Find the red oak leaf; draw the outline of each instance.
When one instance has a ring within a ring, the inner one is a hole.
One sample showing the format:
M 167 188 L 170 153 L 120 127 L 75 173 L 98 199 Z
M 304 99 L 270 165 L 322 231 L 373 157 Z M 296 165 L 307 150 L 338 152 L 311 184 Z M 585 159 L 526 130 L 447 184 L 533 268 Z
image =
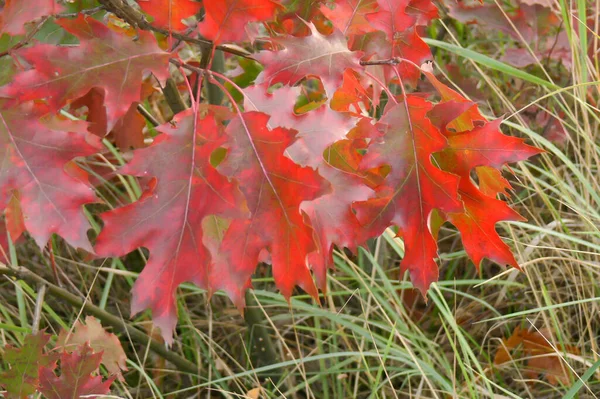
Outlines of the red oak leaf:
M 271 0 L 210 0 L 204 2 L 205 12 L 206 12 L 205 19 L 198 26 L 199 32 L 207 39 L 211 40 L 217 44 L 225 42 L 239 42 L 244 40 L 246 34 L 244 29 L 247 23 L 253 21 L 265 21 L 273 18 L 275 11 L 279 7 L 277 3 Z
M 93 376 L 92 374 L 96 372 L 101 363 L 102 353 L 93 353 L 90 347 L 85 343 L 80 351 L 72 353 L 63 352 L 60 357 L 60 375 L 58 378 L 55 373 L 56 363 L 51 366 L 42 366 L 39 370 L 40 385 L 39 390 L 47 399 L 78 399 L 83 396 L 87 398 L 99 398 L 109 393 L 114 377 L 109 378 L 105 381 L 102 380 L 102 376 Z
M 379 12 L 368 14 L 366 17 L 373 27 L 385 33 L 388 40 L 394 40 L 397 34 L 403 32 L 414 25 L 417 19 L 407 13 L 407 7 L 409 4 L 409 0 L 378 0 L 379 8 Z
M 504 243 L 496 231 L 494 226 L 501 221 L 521 221 L 526 220 L 503 201 L 497 199 L 493 196 L 487 196 L 476 187 L 466 176 L 460 179 L 459 193 L 464 205 L 464 212 L 448 213 L 446 218 L 460 231 L 463 244 L 466 252 L 478 269 L 484 257 L 489 259 L 501 265 L 510 265 L 518 269 L 518 265 L 508 245 Z
M 282 36 L 271 38 L 274 43 L 283 47 L 281 51 L 263 51 L 253 57 L 266 66 L 263 72 L 258 78 L 270 84 L 281 83 L 292 86 L 302 79 L 308 76 L 315 76 L 320 78 L 327 93 L 332 94 L 341 84 L 344 71 L 348 68 L 362 70 L 359 62 L 360 56 L 359 52 L 349 50 L 344 35 L 336 29 L 330 36 L 325 36 L 318 32 L 313 23 L 307 23 L 311 30 L 311 35 L 304 37 Z
M 85 232 L 91 227 L 83 212 L 82 205 L 98 201 L 87 181 L 87 174 L 71 161 L 77 157 L 83 157 L 94 154 L 101 145 L 86 134 L 87 124 L 83 122 L 68 122 L 53 120 L 43 123 L 40 119 L 46 110 L 39 109 L 30 104 L 4 109 L 6 102 L 0 100 L 0 162 L 3 166 L 0 172 L 0 208 L 6 208 L 14 193 L 18 191 L 26 228 L 39 246 L 43 248 L 53 233 L 61 235 L 71 245 L 92 251 Z
M 0 34 L 5 33 L 13 35 L 21 35 L 26 33 L 26 23 L 45 16 L 49 16 L 62 11 L 62 6 L 58 5 L 55 0 L 24 1 L 22 0 L 6 0 L 4 7 L 0 12 Z
M 364 183 L 359 168 L 361 156 L 356 145 L 356 140 L 340 140 L 326 150 L 325 156 L 327 163 L 319 167 L 319 173 L 330 182 L 332 188 L 331 192 L 312 201 L 304 202 L 301 206 L 302 211 L 305 212 L 313 227 L 315 236 L 319 244 L 319 250 L 309 254 L 309 263 L 314 272 L 319 288 L 325 292 L 326 288 L 326 272 L 333 264 L 332 256 L 334 244 L 341 248 L 345 247 L 354 250 L 366 241 L 367 237 L 353 211 L 351 205 L 355 202 L 365 201 L 375 193 Z
M 224 289 L 239 307 L 244 305 L 243 291 L 250 285 L 250 278 L 259 260 L 264 258 L 260 253 L 266 250 L 270 253 L 275 284 L 288 299 L 296 284 L 316 298 L 317 292 L 307 264 L 307 255 L 317 250 L 313 235 L 313 229 L 305 223 L 299 208 L 302 202 L 312 200 L 325 193 L 328 188 L 327 182 L 313 169 L 300 167 L 284 155 L 285 150 L 294 142 L 294 131 L 281 128 L 270 129 L 266 126 L 270 116 L 257 112 L 247 112 L 231 121 L 226 130 L 228 152 L 224 161 L 218 166 L 218 170 L 228 177 L 237 179 L 246 198 L 251 215 L 250 219 L 234 219 L 224 236 L 220 251 L 223 256 L 222 263 L 214 266 L 211 281 L 214 289 Z
M 497 192 L 487 196 L 473 184 L 469 174 L 473 168 L 484 166 L 500 170 L 506 163 L 523 160 L 541 152 L 539 149 L 526 145 L 522 139 L 503 135 L 498 128 L 502 120 L 498 119 L 470 131 L 453 134 L 448 137 L 448 148 L 439 154 L 438 160 L 443 169 L 461 176 L 459 192 L 465 207 L 463 212 L 447 212 L 447 219 L 459 229 L 466 252 L 478 268 L 484 257 L 503 265 L 507 264 L 518 267 L 510 249 L 501 239 L 495 229 L 495 224 L 500 221 L 520 221 L 524 219 L 504 202 L 496 199 Z M 506 189 L 506 181 L 499 172 L 496 176 L 487 173 L 489 186 L 489 176 L 498 179 L 497 184 Z
M 323 104 L 317 108 L 300 115 L 293 113 L 293 107 L 299 88 L 282 87 L 270 95 L 260 86 L 252 86 L 244 90 L 245 98 L 244 106 L 246 110 L 254 110 L 269 114 L 271 117 L 268 122 L 269 126 L 276 126 L 294 129 L 298 131 L 297 139 L 287 150 L 290 158 L 300 165 L 316 168 L 323 163 L 323 152 L 336 141 L 344 139 L 349 130 L 355 125 L 356 119 L 348 114 L 337 112 L 331 109 L 327 103 Z
M 321 12 L 332 22 L 333 26 L 347 36 L 362 34 L 376 30 L 367 20 L 367 14 L 375 13 L 378 7 L 377 0 L 337 0 L 332 3 L 323 4 L 320 8 Z M 331 4 L 335 7 L 330 8 Z
M 523 139 L 504 135 L 499 130 L 502 119 L 497 119 L 470 131 L 449 135 L 448 140 L 448 147 L 440 156 L 444 165 L 452 168 L 452 172 L 461 175 L 467 175 L 474 168 L 478 166 L 490 166 L 500 170 L 507 163 L 521 161 L 540 153 L 539 149 L 525 144 Z
M 439 17 L 438 10 L 432 1 L 428 0 L 411 0 L 408 5 L 406 9 L 406 13 L 411 16 L 415 17 L 416 21 L 416 25 L 424 26 L 428 25 L 430 21 Z
M 142 88 L 142 75 L 144 71 L 151 71 L 160 79 L 165 79 L 168 75 L 168 60 L 170 55 L 160 49 L 151 33 L 139 31 L 139 40 L 134 41 L 109 29 L 98 21 L 81 15 L 74 20 L 62 19 L 56 22 L 70 33 L 80 39 L 80 45 L 75 47 L 60 47 L 42 44 L 14 51 L 34 67 L 15 76 L 13 82 L 0 90 L 0 95 L 13 97 L 21 101 L 45 98 L 53 111 L 57 111 L 71 100 L 84 96 L 94 86 L 105 90 L 105 104 L 108 115 L 108 125 L 109 131 L 118 118 L 124 115 L 132 103 L 140 100 L 140 92 Z
M 202 7 L 202 3 L 191 0 L 138 0 L 138 4 L 142 10 L 154 18 L 153 25 L 172 31 L 183 31 L 188 27 L 182 20 L 193 16 L 200 11 Z
M 202 244 L 202 219 L 214 215 L 228 217 L 242 214 L 244 199 L 236 184 L 220 174 L 210 163 L 211 153 L 223 143 L 222 125 L 212 107 L 194 112 L 189 110 L 176 116 L 177 129 L 166 123 L 158 129 L 164 134 L 158 136 L 151 147 L 134 151 L 134 159 L 122 169 L 120 173 L 141 176 L 155 176 L 149 188 L 137 202 L 102 214 L 105 225 L 97 240 L 96 253 L 105 256 L 123 255 L 139 247 L 147 247 L 150 252 L 149 260 L 133 289 L 132 313 L 137 313 L 148 307 L 152 309 L 154 322 L 160 327 L 166 342 L 170 344 L 177 319 L 174 293 L 181 283 L 189 281 L 207 289 L 211 255 Z
M 368 151 L 361 164 L 364 169 L 388 165 L 392 167 L 383 184 L 377 188 L 377 198 L 368 201 L 354 204 L 358 218 L 366 229 L 373 235 L 378 235 L 392 224 L 399 227 L 398 236 L 403 238 L 406 248 L 405 256 L 401 264 L 401 271 L 409 270 L 413 283 L 424 295 L 432 281 L 437 281 L 439 272 L 434 259 L 437 255 L 437 245 L 429 228 L 429 221 L 432 210 L 437 209 L 447 212 L 460 212 L 463 206 L 457 197 L 458 177 L 437 168 L 432 162 L 432 155 L 445 149 L 448 145 L 445 138 L 426 116 L 427 112 L 431 110 L 432 104 L 416 96 L 408 96 L 406 102 L 389 106 L 376 126 L 381 135 L 369 146 Z

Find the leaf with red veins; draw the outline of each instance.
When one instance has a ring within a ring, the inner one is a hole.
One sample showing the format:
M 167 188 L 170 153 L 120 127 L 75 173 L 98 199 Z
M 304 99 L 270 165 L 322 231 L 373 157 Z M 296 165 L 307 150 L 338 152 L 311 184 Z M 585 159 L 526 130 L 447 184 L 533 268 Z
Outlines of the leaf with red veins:
M 137 202 L 102 214 L 105 225 L 97 240 L 96 251 L 100 256 L 120 256 L 144 246 L 150 251 L 149 260 L 133 288 L 132 313 L 137 313 L 149 307 L 152 311 L 154 323 L 161 328 L 162 335 L 167 343 L 172 343 L 172 334 L 177 321 L 175 291 L 181 283 L 188 281 L 207 289 L 211 260 L 210 252 L 203 246 L 201 222 L 204 218 L 213 215 L 228 217 L 246 215 L 243 209 L 244 199 L 235 182 L 231 182 L 217 171 L 210 163 L 211 154 L 223 143 L 222 126 L 216 109 L 212 107 L 195 113 L 190 109 L 176 116 L 176 129 L 168 123 L 158 128 L 161 133 L 150 147 L 134 151 L 133 160 L 121 169 L 120 173 L 138 176 L 154 176 L 151 185 Z
M 100 398 L 109 393 L 114 377 L 109 378 L 103 382 L 102 376 L 92 376 L 101 364 L 102 353 L 93 353 L 90 347 L 85 343 L 79 352 L 71 353 L 63 352 L 60 357 L 60 376 L 55 375 L 56 362 L 50 367 L 46 366 L 40 367 L 39 372 L 40 383 L 39 390 L 47 399 L 76 399 L 83 396 L 87 398 Z
M 81 41 L 77 47 L 61 47 L 44 44 L 38 44 L 31 47 L 18 49 L 14 52 L 34 67 L 15 75 L 13 82 L 0 90 L 0 95 L 16 98 L 20 102 L 45 98 L 53 112 L 58 111 L 70 101 L 83 96 L 94 86 L 105 90 L 105 104 L 108 115 L 108 130 L 112 128 L 117 119 L 125 114 L 133 102 L 140 101 L 143 72 L 151 71 L 161 80 L 168 78 L 168 66 L 170 54 L 160 50 L 151 32 L 138 31 L 139 39 L 134 41 L 111 30 L 98 21 L 81 15 L 74 20 L 62 19 L 55 22 Z
M 330 36 L 325 36 L 318 32 L 313 23 L 307 23 L 311 31 L 311 36 L 302 37 L 280 36 L 271 38 L 272 42 L 283 47 L 281 51 L 262 51 L 253 57 L 266 67 L 257 80 L 261 79 L 269 85 L 280 83 L 291 86 L 307 76 L 315 76 L 320 78 L 326 91 L 330 96 L 341 84 L 344 71 L 348 68 L 358 70 L 364 69 L 359 62 L 361 56 L 360 52 L 349 50 L 346 39 L 340 31 L 336 29 Z
M 195 15 L 202 9 L 202 3 L 190 0 L 138 0 L 138 4 L 143 11 L 154 18 L 153 25 L 170 31 L 183 32 L 189 27 L 181 21 Z
M 198 30 L 201 35 L 217 44 L 225 42 L 243 42 L 246 36 L 245 27 L 248 22 L 258 22 L 272 19 L 276 10 L 280 7 L 276 2 L 269 0 L 210 0 L 204 2 L 205 14 L 205 19 L 198 26 Z
M 416 21 L 415 17 L 407 13 L 407 7 L 409 4 L 409 0 L 378 0 L 379 7 L 379 11 L 375 13 L 369 13 L 366 17 L 373 27 L 385 33 L 387 40 L 390 41 L 395 40 L 398 34 L 405 31 L 413 26 Z
M 244 106 L 247 111 L 253 109 L 267 114 L 271 116 L 268 123 L 269 126 L 277 126 L 294 129 L 298 131 L 297 139 L 287 150 L 290 158 L 300 165 L 316 168 L 324 162 L 323 153 L 330 145 L 339 140 L 344 139 L 358 120 L 349 114 L 334 111 L 326 103 L 311 111 L 298 115 L 293 112 L 293 105 L 299 93 L 299 88 L 292 88 L 285 86 L 277 90 L 272 94 L 267 93 L 262 86 L 254 86 L 244 89 L 245 99 Z
M 53 120 L 43 123 L 40 119 L 47 111 L 36 108 L 30 103 L 5 109 L 6 102 L 0 101 L 0 191 L 0 207 L 3 209 L 9 205 L 14 193 L 18 191 L 26 229 L 42 249 L 53 233 L 59 234 L 72 246 L 92 251 L 86 232 L 91 227 L 83 211 L 83 204 L 97 202 L 97 198 L 87 180 L 87 174 L 71 161 L 76 158 L 88 156 L 97 152 L 101 144 L 86 132 L 87 124 L 83 122 L 69 122 Z
M 226 128 L 228 153 L 224 161 L 218 166 L 218 170 L 225 175 L 238 181 L 246 199 L 251 215 L 250 219 L 234 219 L 223 238 L 220 253 L 224 254 L 222 263 L 213 267 L 213 289 L 224 289 L 239 308 L 244 304 L 243 290 L 250 285 L 250 278 L 260 259 L 261 251 L 269 250 L 276 285 L 287 299 L 297 284 L 316 299 L 318 293 L 307 264 L 307 255 L 317 250 L 312 227 L 306 224 L 300 211 L 302 201 L 310 201 L 324 194 L 329 188 L 328 183 L 314 169 L 300 167 L 284 155 L 285 151 L 295 140 L 295 131 L 279 128 L 271 129 L 267 127 L 269 115 L 257 112 L 246 112 L 231 121 Z
M 375 29 L 369 22 L 366 16 L 377 11 L 378 7 L 377 0 L 335 0 L 333 3 L 334 8 L 330 8 L 330 3 L 322 4 L 320 8 L 321 12 L 332 22 L 333 26 L 347 36 L 350 36 L 374 31 Z
M 324 293 L 326 290 L 326 275 L 327 269 L 333 267 L 333 249 L 335 244 L 340 248 L 348 248 L 353 251 L 365 242 L 368 237 L 364 234 L 363 230 L 351 207 L 354 202 L 365 201 L 373 195 L 374 191 L 365 184 L 358 168 L 362 156 L 358 153 L 354 140 L 340 140 L 326 150 L 326 157 L 327 163 L 319 167 L 319 172 L 332 186 L 331 192 L 314 200 L 302 203 L 301 207 L 314 229 L 314 233 L 319 245 L 319 250 L 309 254 L 309 263 L 314 272 L 318 286 Z
M 484 257 L 503 265 L 507 264 L 519 268 L 509 248 L 501 239 L 495 229 L 495 223 L 502 221 L 520 221 L 525 220 L 504 202 L 496 199 L 497 193 L 510 187 L 499 171 L 506 163 L 524 160 L 541 152 L 541 150 L 525 144 L 523 139 L 503 135 L 499 129 L 502 120 L 498 119 L 470 131 L 453 134 L 448 137 L 448 147 L 437 156 L 442 169 L 461 176 L 459 192 L 465 207 L 463 212 L 447 212 L 447 219 L 459 229 L 466 252 L 478 268 Z M 473 169 L 481 171 L 485 189 L 490 195 L 486 195 L 471 182 L 470 174 Z
M 395 57 L 399 57 L 408 60 L 417 65 L 421 65 L 426 61 L 432 58 L 429 47 L 418 34 L 414 28 L 409 28 L 403 32 L 399 33 L 391 43 L 382 32 L 374 32 L 365 35 L 355 41 L 352 48 L 354 50 L 360 50 L 364 52 L 364 60 L 374 61 L 381 60 L 388 60 Z M 409 84 L 415 86 L 421 75 L 421 70 L 409 62 L 402 62 L 395 67 L 403 81 L 404 84 Z M 387 84 L 397 80 L 398 76 L 392 67 L 379 65 L 367 66 L 367 71 L 379 78 Z
M 54 0 L 38 0 L 34 1 L 12 0 L 6 0 L 4 7 L 0 12 L 0 37 L 4 32 L 13 35 L 24 35 L 27 31 L 25 28 L 27 23 L 42 17 L 49 16 L 62 11 L 63 7 Z
M 443 150 L 448 146 L 446 139 L 425 115 L 431 110 L 432 104 L 418 97 L 408 96 L 407 101 L 388 107 L 376 127 L 382 135 L 370 145 L 367 153 L 361 164 L 361 168 L 372 168 L 387 164 L 392 167 L 383 184 L 377 188 L 377 198 L 353 205 L 359 220 L 371 235 L 378 235 L 391 225 L 396 225 L 400 229 L 398 234 L 405 242 L 406 252 L 401 264 L 401 271 L 409 270 L 413 284 L 425 295 L 430 284 L 438 279 L 438 267 L 434 260 L 437 255 L 437 245 L 428 226 L 431 213 L 435 208 L 445 212 L 460 212 L 463 208 L 457 194 L 459 177 L 439 169 L 432 162 L 432 155 Z

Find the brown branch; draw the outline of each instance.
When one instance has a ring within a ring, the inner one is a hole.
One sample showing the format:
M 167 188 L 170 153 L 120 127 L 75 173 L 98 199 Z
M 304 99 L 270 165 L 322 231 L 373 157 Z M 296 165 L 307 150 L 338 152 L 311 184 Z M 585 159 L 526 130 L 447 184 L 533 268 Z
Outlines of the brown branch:
M 360 61 L 360 65 L 364 66 L 383 65 L 390 65 L 394 66 L 399 64 L 399 63 L 403 61 L 398 58 L 393 58 L 384 60 L 364 61 Z
M 169 350 L 161 343 L 153 339 L 143 332 L 113 315 L 67 291 L 49 282 L 43 278 L 23 267 L 10 268 L 4 265 L 0 265 L 0 275 L 4 275 L 22 280 L 37 285 L 46 285 L 48 293 L 57 297 L 77 308 L 83 308 L 84 312 L 94 316 L 100 320 L 103 324 L 125 332 L 130 336 L 132 340 L 141 345 L 149 345 L 149 349 L 161 357 L 170 362 L 180 371 L 192 374 L 197 375 L 198 371 L 197 365 Z
M 143 30 L 159 33 L 183 41 L 201 46 L 206 50 L 210 49 L 214 46 L 213 42 L 209 40 L 196 38 L 176 32 L 154 26 L 148 22 L 143 14 L 134 8 L 127 4 L 126 0 L 99 0 L 105 9 L 113 13 L 134 27 Z M 252 58 L 250 53 L 222 45 L 216 45 L 216 49 L 246 58 Z

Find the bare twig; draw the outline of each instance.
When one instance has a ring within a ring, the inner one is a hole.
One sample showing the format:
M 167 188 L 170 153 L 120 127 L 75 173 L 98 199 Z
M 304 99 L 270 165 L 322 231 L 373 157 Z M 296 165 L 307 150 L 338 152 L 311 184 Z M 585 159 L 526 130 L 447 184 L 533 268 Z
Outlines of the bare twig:
M 105 9 L 103 5 L 92 8 L 82 10 L 80 11 L 71 13 L 67 13 L 55 14 L 54 17 L 57 18 L 74 18 L 81 14 L 82 15 L 92 15 L 96 13 Z

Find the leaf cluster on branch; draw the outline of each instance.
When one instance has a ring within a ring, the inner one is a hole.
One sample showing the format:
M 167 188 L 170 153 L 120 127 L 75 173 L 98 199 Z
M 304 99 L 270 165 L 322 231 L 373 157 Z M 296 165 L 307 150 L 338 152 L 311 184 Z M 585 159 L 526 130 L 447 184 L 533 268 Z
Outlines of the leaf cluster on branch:
M 177 322 L 175 291 L 186 280 L 212 292 L 223 289 L 238 307 L 244 307 L 244 293 L 259 262 L 271 263 L 275 284 L 287 298 L 297 285 L 317 299 L 318 289 L 325 290 L 327 269 L 333 266 L 333 247 L 354 249 L 391 227 L 406 244 L 400 271 L 409 271 L 413 284 L 425 294 L 430 284 L 438 279 L 437 236 L 442 224 L 449 221 L 460 231 L 467 254 L 478 267 L 483 258 L 518 267 L 516 260 L 495 230 L 496 222 L 522 219 L 500 196 L 509 196 L 511 186 L 500 172 L 506 163 L 524 160 L 541 151 L 499 131 L 501 120 L 487 121 L 475 104 L 440 82 L 433 73 L 429 48 L 420 37 L 425 27 L 438 13 L 430 0 L 321 0 L 299 1 L 247 0 L 139 0 L 140 10 L 124 0 L 99 0 L 99 9 L 69 13 L 56 1 L 25 2 L 8 0 L 0 14 L 0 32 L 12 40 L 0 61 L 10 60 L 9 83 L 0 88 L 0 203 L 13 241 L 25 231 L 43 248 L 53 233 L 62 236 L 66 242 L 101 257 L 124 255 L 142 246 L 149 250 L 149 260 L 133 288 L 132 313 L 150 308 L 168 343 Z M 118 174 L 138 177 L 144 192 L 134 201 L 99 215 L 104 224 L 92 247 L 86 235 L 91 226 L 82 206 L 99 201 L 103 183 L 115 176 L 83 167 L 82 158 L 110 155 L 100 141 L 115 143 L 122 153 L 137 148 Z M 175 79 L 175 95 L 184 98 L 188 107 L 157 128 L 153 143 L 144 147 L 143 125 L 138 111 L 159 85 L 167 95 L 167 81 Z M 33 32 L 50 19 L 77 44 L 47 43 Z M 417 92 L 417 84 L 424 75 L 437 93 Z M 224 71 L 214 67 L 224 53 L 225 64 L 238 66 Z M 123 19 L 119 24 L 106 10 Z

